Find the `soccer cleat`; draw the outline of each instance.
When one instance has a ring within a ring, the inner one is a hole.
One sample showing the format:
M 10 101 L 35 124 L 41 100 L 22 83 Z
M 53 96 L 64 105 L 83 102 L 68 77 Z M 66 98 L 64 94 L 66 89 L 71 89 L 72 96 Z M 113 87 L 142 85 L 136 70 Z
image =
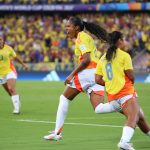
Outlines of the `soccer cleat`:
M 19 103 L 14 109 L 12 113 L 15 114 L 20 114 L 20 110 L 21 104 L 19 100 Z
M 14 108 L 13 113 L 14 114 L 20 114 L 20 111 L 19 110 L 15 110 Z
M 135 150 L 132 146 L 132 144 L 130 143 L 123 142 L 119 142 L 118 144 L 118 148 L 121 150 Z
M 50 140 L 57 141 L 62 139 L 61 133 L 57 135 L 53 132 L 55 131 L 52 131 L 50 134 L 43 137 L 45 140 Z

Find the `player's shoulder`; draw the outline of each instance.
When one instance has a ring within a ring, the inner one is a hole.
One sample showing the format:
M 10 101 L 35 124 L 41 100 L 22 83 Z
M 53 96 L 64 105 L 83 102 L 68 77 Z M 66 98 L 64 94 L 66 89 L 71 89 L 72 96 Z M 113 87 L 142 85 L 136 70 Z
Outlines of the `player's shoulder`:
M 118 50 L 117 48 L 118 52 L 121 56 L 130 57 L 130 56 L 127 52 L 123 50 L 118 48 Z
M 6 45 L 5 43 L 4 48 L 11 50 L 13 50 L 13 48 L 7 44 Z
M 106 53 L 104 53 L 101 57 L 99 61 L 103 62 L 106 61 Z
M 87 33 L 83 31 L 81 32 L 80 33 L 80 38 L 83 39 L 91 39 L 91 36 Z

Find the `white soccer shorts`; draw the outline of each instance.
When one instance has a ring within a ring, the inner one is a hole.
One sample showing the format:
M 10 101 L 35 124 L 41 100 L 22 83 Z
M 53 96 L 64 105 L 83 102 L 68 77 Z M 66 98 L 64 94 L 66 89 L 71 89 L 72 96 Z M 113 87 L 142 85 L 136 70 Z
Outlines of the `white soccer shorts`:
M 67 85 L 70 87 L 75 88 L 81 92 L 87 92 L 85 93 L 90 94 L 92 91 L 97 94 L 100 95 L 104 96 L 104 87 L 95 83 L 95 68 L 93 69 L 86 69 L 80 72 L 76 75 L 74 77 L 70 84 Z
M 8 81 L 6 80 L 13 79 L 17 79 L 17 77 L 16 73 L 15 73 L 12 71 L 10 72 L 5 76 L 4 77 L 0 77 L 0 84 L 4 84 Z
M 136 97 L 137 97 L 137 96 L 136 92 L 135 94 L 131 94 L 124 96 L 123 97 L 116 100 L 111 101 L 110 103 L 116 111 L 121 111 L 123 107 L 131 98 Z

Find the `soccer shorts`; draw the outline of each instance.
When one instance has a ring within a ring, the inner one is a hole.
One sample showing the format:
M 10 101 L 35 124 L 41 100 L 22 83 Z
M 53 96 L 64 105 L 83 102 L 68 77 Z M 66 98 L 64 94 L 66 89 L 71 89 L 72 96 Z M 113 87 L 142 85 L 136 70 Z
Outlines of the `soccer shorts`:
M 92 91 L 96 94 L 103 96 L 104 96 L 104 87 L 95 83 L 95 68 L 93 69 L 86 69 L 82 71 L 75 75 L 70 84 L 68 84 L 69 87 L 74 88 L 75 88 L 81 92 L 85 92 L 89 95 Z
M 0 77 L 0 84 L 4 84 L 8 81 L 6 80 L 13 79 L 17 79 L 17 77 L 16 73 L 15 73 L 12 71 L 10 72 L 5 76 L 4 77 Z
M 111 101 L 110 103 L 116 111 L 121 111 L 122 109 L 125 105 L 131 98 L 135 98 L 138 97 L 136 93 L 132 94 L 131 94 L 124 96 L 123 97 L 116 100 Z

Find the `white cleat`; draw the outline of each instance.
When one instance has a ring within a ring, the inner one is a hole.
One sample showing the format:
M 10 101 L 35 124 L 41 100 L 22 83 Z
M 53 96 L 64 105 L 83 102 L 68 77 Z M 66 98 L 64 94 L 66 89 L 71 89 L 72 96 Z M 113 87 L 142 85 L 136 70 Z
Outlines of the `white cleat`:
M 19 103 L 14 109 L 12 113 L 15 114 L 20 114 L 20 110 L 21 106 L 20 100 Z
M 20 114 L 20 111 L 18 110 L 13 110 L 13 114 Z
M 119 142 L 118 144 L 118 148 L 121 150 L 135 150 L 132 146 L 132 144 L 131 143 Z
M 58 135 L 54 134 L 53 130 L 50 134 L 43 137 L 45 140 L 50 140 L 57 141 L 62 139 L 62 138 L 61 134 Z

